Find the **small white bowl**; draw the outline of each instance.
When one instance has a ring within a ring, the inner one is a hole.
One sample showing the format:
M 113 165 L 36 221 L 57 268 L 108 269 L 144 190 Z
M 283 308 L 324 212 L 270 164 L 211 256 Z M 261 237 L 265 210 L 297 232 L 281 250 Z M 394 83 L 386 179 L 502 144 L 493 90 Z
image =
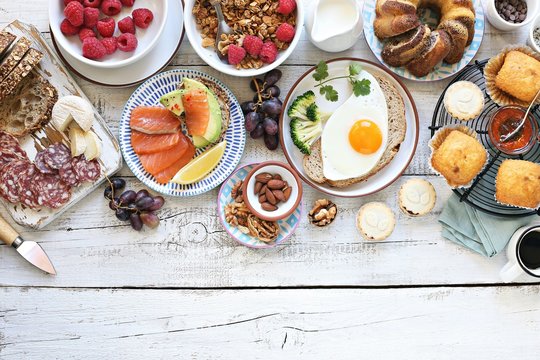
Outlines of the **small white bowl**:
M 273 63 L 265 65 L 258 69 L 237 69 L 232 65 L 227 64 L 222 61 L 212 47 L 206 48 L 202 47 L 202 37 L 197 27 L 193 11 L 195 0 L 185 0 L 184 15 L 184 27 L 190 43 L 198 55 L 210 66 L 222 73 L 234 76 L 243 77 L 255 77 L 266 73 L 282 64 L 291 54 L 297 45 L 301 37 L 304 25 L 304 0 L 296 0 L 297 5 L 296 14 L 296 32 L 293 40 L 285 51 L 280 51 L 276 59 Z
M 486 16 L 491 25 L 498 29 L 502 31 L 511 31 L 516 30 L 530 23 L 534 19 L 535 19 L 540 9 L 540 0 L 524 0 L 527 4 L 527 15 L 524 21 L 516 24 L 508 22 L 501 17 L 497 11 L 495 7 L 495 0 L 488 0 L 485 3 L 486 12 Z
M 540 53 L 540 44 L 535 42 L 534 37 L 534 31 L 536 28 L 540 28 L 540 14 L 538 14 L 533 20 L 531 24 L 531 26 L 529 30 L 529 35 L 528 42 L 529 46 L 535 50 L 536 52 Z
M 123 6 L 121 12 L 113 17 L 116 23 L 115 36 L 121 35 L 117 22 L 127 16 L 131 16 L 132 11 L 139 8 L 148 8 L 153 12 L 154 18 L 150 26 L 146 29 L 136 28 L 136 35 L 138 42 L 138 48 L 133 52 L 124 52 L 117 50 L 114 54 L 106 56 L 99 60 L 94 60 L 88 59 L 82 56 L 82 44 L 78 35 L 70 36 L 65 36 L 60 29 L 60 24 L 65 17 L 63 12 L 65 7 L 63 0 L 49 0 L 49 17 L 50 27 L 55 39 L 63 49 L 76 59 L 88 65 L 103 68 L 117 68 L 131 64 L 142 58 L 146 54 L 155 46 L 162 33 L 165 26 L 168 8 L 168 0 L 137 0 L 132 8 Z M 108 16 L 101 14 L 100 19 Z

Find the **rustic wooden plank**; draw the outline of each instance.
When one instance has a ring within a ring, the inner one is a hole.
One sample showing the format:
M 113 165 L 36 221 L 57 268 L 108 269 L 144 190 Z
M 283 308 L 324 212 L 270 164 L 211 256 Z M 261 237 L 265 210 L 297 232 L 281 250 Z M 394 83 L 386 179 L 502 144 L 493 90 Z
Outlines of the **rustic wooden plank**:
M 139 359 L 143 358 L 176 359 L 360 359 L 513 359 L 532 360 L 538 358 L 538 333 L 540 329 L 540 287 L 522 287 L 336 290 L 195 291 L 119 290 L 0 289 L 2 304 L 0 311 L 0 357 L 5 360 L 60 359 Z

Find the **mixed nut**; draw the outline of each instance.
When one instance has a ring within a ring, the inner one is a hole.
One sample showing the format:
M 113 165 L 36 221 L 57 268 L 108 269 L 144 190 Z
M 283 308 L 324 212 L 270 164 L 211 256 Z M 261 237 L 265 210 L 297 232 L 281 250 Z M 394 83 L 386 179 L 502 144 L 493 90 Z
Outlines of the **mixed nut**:
M 259 196 L 258 200 L 263 210 L 271 212 L 277 210 L 280 203 L 288 201 L 291 195 L 292 189 L 286 180 L 285 182 L 279 174 L 272 174 L 265 172 L 255 175 L 254 194 Z
M 332 223 L 336 216 L 337 212 L 337 207 L 334 203 L 327 199 L 320 199 L 315 202 L 314 206 L 308 215 L 310 222 L 316 226 L 323 227 Z

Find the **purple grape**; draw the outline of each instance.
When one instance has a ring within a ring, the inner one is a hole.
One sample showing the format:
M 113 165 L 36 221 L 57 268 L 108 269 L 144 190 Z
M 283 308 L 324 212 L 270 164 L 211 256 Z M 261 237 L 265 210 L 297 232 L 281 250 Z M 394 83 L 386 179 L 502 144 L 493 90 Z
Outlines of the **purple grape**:
M 261 108 L 262 112 L 272 116 L 280 115 L 282 111 L 282 105 L 279 99 L 274 98 L 269 100 L 265 100 L 262 104 Z
M 247 131 L 250 132 L 254 130 L 258 123 L 262 120 L 260 115 L 255 112 L 251 112 L 246 115 L 245 120 L 245 126 Z
M 135 213 L 139 211 L 135 203 L 130 203 L 127 207 L 127 211 L 131 213 Z
M 110 209 L 112 210 L 116 210 L 118 206 L 119 202 L 119 198 L 117 197 L 116 197 L 112 200 L 110 200 L 109 205 Z
M 155 211 L 161 209 L 163 206 L 165 202 L 165 199 L 161 196 L 157 196 L 153 198 L 153 205 L 146 210 L 152 211 Z
M 246 115 L 251 112 L 256 111 L 257 106 L 256 105 L 254 102 L 250 101 L 246 101 L 241 104 L 241 108 L 244 114 Z
M 265 89 L 264 94 L 268 97 L 273 98 L 277 98 L 280 94 L 281 92 L 279 87 L 274 85 L 275 86 L 271 86 Z
M 261 138 L 264 134 L 264 128 L 262 124 L 260 123 L 259 122 L 254 130 L 250 132 L 250 136 L 254 139 L 256 139 Z
M 124 179 L 118 178 L 113 178 L 112 180 L 111 178 L 111 183 L 114 190 L 117 191 L 121 190 L 126 187 L 126 182 Z
M 271 135 L 267 134 L 264 136 L 264 140 L 266 147 L 270 150 L 276 150 L 279 144 L 278 137 L 277 135 Z
M 137 196 L 137 193 L 134 191 L 132 190 L 128 190 L 123 193 L 122 194 L 119 198 L 120 203 L 124 205 L 129 205 L 129 204 L 134 202 Z
M 278 133 L 279 129 L 277 122 L 273 119 L 268 117 L 264 119 L 263 124 L 264 130 L 266 134 L 271 135 L 275 135 Z
M 260 79 L 256 78 L 252 78 L 250 82 L 250 87 L 252 91 L 257 92 L 257 85 L 260 91 L 261 90 L 263 89 L 263 81 Z
M 142 198 L 145 197 L 151 196 L 149 192 L 145 189 L 144 189 L 137 191 L 137 197 L 136 195 L 135 202 L 136 202 Z
M 148 196 L 141 197 L 135 204 L 138 210 L 146 210 L 154 204 L 154 201 L 152 197 Z
M 113 191 L 111 187 L 112 186 L 107 186 L 104 191 L 104 197 L 108 200 L 112 200 L 113 196 Z
M 264 79 L 265 84 L 266 82 L 266 86 L 271 86 L 275 84 L 280 80 L 282 76 L 282 72 L 281 71 L 277 69 L 274 69 L 269 72 L 265 74 Z
M 158 216 L 151 212 L 144 212 L 140 214 L 140 218 L 143 224 L 147 226 L 152 229 L 156 228 L 159 224 L 160 220 Z
M 130 213 L 124 209 L 120 208 L 119 208 L 115 210 L 115 214 L 117 218 L 121 221 L 128 221 L 130 218 Z
M 129 217 L 129 218 L 131 225 L 134 230 L 139 231 L 142 229 L 143 225 L 143 223 L 139 214 L 135 213 L 132 213 Z

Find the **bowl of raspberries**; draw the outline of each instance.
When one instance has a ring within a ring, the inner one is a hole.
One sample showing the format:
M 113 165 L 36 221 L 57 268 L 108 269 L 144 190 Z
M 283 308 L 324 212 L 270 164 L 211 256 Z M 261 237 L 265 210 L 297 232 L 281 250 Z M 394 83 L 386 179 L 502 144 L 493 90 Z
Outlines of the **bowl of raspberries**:
M 168 0 L 49 0 L 49 11 L 50 27 L 58 45 L 74 57 L 84 63 L 101 68 L 118 68 L 135 62 L 146 54 L 153 48 L 163 31 L 167 16 Z
M 216 43 L 218 23 L 215 7 L 207 0 L 185 0 L 184 22 L 186 33 L 192 46 L 200 57 L 209 65 L 220 72 L 234 76 L 253 77 L 266 73 L 275 68 L 285 61 L 294 50 L 300 39 L 304 23 L 304 1 L 300 0 L 221 0 L 221 8 L 228 26 L 232 29 L 232 33 L 220 36 Z

